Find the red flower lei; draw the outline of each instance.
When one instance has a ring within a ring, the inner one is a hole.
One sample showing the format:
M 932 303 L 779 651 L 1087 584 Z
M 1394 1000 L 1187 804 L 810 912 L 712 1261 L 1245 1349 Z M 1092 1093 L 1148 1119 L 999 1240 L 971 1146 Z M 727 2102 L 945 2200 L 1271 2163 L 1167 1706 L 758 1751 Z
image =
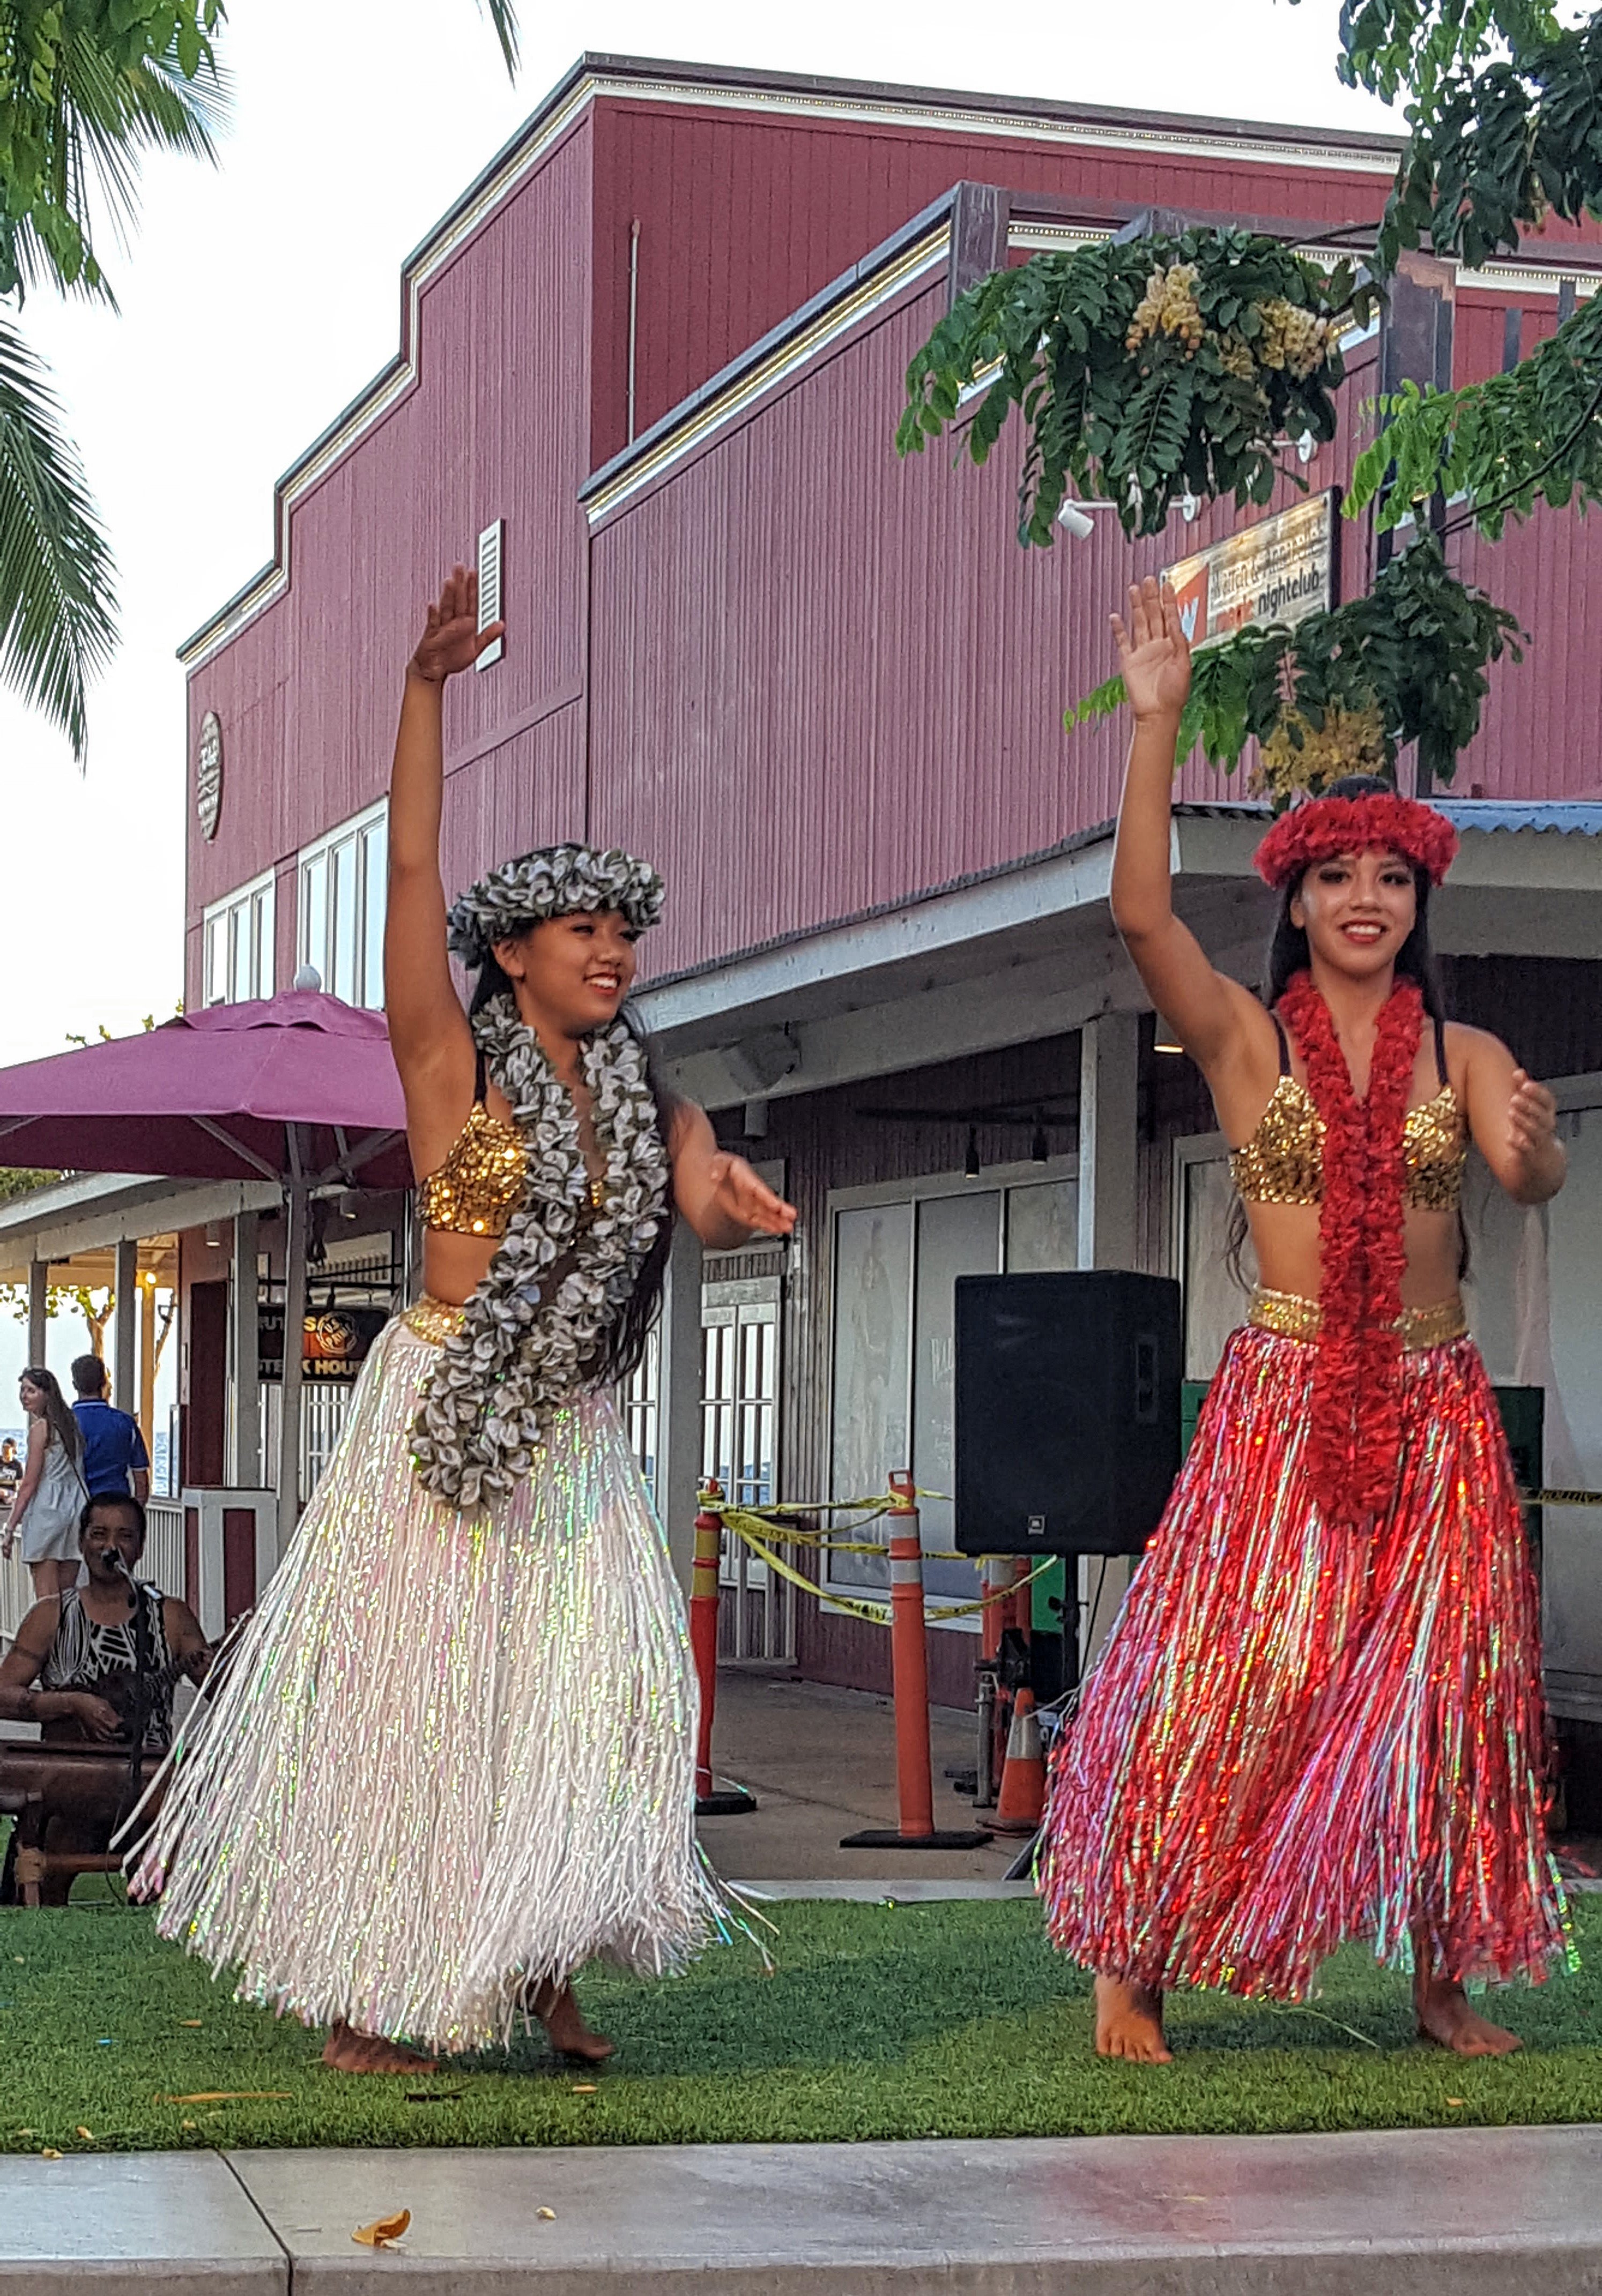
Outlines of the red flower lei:
M 1290 982 L 1279 1006 L 1302 1054 L 1312 1099 L 1326 1127 L 1319 1227 L 1321 1321 L 1308 1456 L 1314 1494 L 1327 1521 L 1358 1523 L 1384 1510 L 1393 1493 L 1401 1439 L 1399 1316 L 1405 1255 L 1403 1234 L 1404 1125 L 1424 1010 L 1417 983 L 1399 978 L 1378 1021 L 1367 1096 L 1359 1102 L 1328 1007 L 1305 972 Z

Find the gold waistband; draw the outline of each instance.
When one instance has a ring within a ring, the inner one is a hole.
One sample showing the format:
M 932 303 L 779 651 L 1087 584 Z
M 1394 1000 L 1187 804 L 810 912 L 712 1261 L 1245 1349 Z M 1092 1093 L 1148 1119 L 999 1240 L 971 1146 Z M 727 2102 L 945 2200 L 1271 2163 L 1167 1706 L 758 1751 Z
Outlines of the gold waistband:
M 1250 1325 L 1290 1339 L 1310 1342 L 1319 1337 L 1323 1319 L 1319 1300 L 1258 1287 L 1252 1295 L 1245 1319 Z M 1461 1300 L 1457 1298 L 1427 1306 L 1404 1308 L 1395 1323 L 1404 1349 L 1414 1350 L 1446 1344 L 1466 1335 L 1468 1327 Z
M 464 1308 L 442 1301 L 426 1294 L 404 1312 L 402 1319 L 408 1330 L 429 1344 L 439 1345 L 463 1330 Z

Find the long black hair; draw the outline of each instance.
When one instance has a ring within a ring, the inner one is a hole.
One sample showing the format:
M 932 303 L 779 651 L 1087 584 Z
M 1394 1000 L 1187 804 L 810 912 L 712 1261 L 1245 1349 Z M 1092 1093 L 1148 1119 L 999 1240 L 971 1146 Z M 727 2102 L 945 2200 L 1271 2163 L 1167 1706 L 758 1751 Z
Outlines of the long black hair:
M 1413 865 L 1416 901 L 1415 924 L 1394 960 L 1396 972 L 1417 982 L 1427 1016 L 1443 1026 L 1447 1018 L 1443 991 L 1429 932 L 1430 877 L 1422 867 Z M 1290 911 L 1308 872 L 1304 871 L 1284 885 L 1266 958 L 1261 997 L 1271 1013 L 1296 973 L 1310 968 L 1310 955 L 1306 931 L 1294 923 Z M 1245 1203 L 1237 1193 L 1232 1199 L 1226 1233 L 1225 1263 L 1237 1282 L 1245 1284 L 1242 1257 L 1250 1230 Z M 1351 799 L 1395 794 L 1391 783 L 1376 776 L 1357 774 L 1339 777 L 1322 795 Z M 1459 1276 L 1466 1273 L 1468 1263 L 1467 1238 L 1460 1220 Z
M 598 1354 L 587 1369 L 596 1385 L 616 1385 L 629 1379 L 644 1359 L 653 1329 L 660 1314 L 676 1218 L 670 1183 L 668 1198 L 653 1242 L 628 1297 L 604 1334 Z M 625 1004 L 619 1016 L 645 1049 L 646 1077 L 663 1143 L 670 1149 L 673 1121 L 681 1099 L 664 1082 L 650 1037 L 632 1009 Z M 514 985 L 490 950 L 479 969 L 469 1004 L 469 1021 L 503 993 L 516 1004 Z M 534 928 L 532 922 L 505 937 L 515 939 Z

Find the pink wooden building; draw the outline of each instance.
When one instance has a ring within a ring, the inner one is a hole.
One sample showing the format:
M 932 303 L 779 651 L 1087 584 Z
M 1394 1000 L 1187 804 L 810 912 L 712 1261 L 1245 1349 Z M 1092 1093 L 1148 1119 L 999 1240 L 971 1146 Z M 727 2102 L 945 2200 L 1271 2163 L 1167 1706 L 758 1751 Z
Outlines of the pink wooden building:
M 1014 459 L 953 471 L 944 447 L 903 465 L 891 443 L 906 365 L 959 283 L 998 263 L 1110 232 L 1151 204 L 1319 233 L 1378 217 L 1396 152 L 1384 139 L 586 57 L 406 264 L 398 357 L 280 482 L 274 562 L 187 642 L 192 757 L 222 755 L 215 834 L 190 825 L 187 988 L 192 999 L 261 994 L 310 964 L 340 995 L 377 1002 L 387 769 L 402 667 L 423 603 L 450 560 L 499 548 L 507 636 L 502 660 L 450 689 L 447 868 L 458 884 L 507 854 L 561 835 L 628 844 L 660 863 L 672 891 L 640 1003 L 675 1073 L 753 1158 L 779 1167 L 804 1216 L 794 1249 L 701 1264 L 680 1244 L 659 1357 L 630 1407 L 676 1547 L 703 1465 L 752 1496 L 846 1490 L 909 1459 L 922 1484 L 949 1488 L 951 1280 L 1002 1266 L 1138 1265 L 1186 1278 L 1189 1369 L 1205 1374 L 1235 1308 L 1219 1258 L 1223 1149 L 1187 1064 L 1167 1055 L 1109 923 L 1105 898 L 1120 734 L 1062 730 L 1064 706 L 1106 674 L 1105 612 L 1129 578 L 1232 529 L 1223 510 L 1131 549 L 1104 505 L 1089 539 L 1024 554 L 1014 541 Z M 1575 1181 L 1549 1217 L 1489 1213 L 1476 1243 L 1476 1315 L 1496 1374 L 1547 1385 L 1549 1474 L 1602 1484 L 1602 1351 L 1588 1302 L 1602 1239 L 1602 602 L 1594 523 L 1543 515 L 1498 547 L 1464 545 L 1463 562 L 1535 635 L 1526 663 L 1505 668 L 1455 790 L 1465 856 L 1438 917 L 1458 1011 L 1499 1029 L 1564 1095 Z M 1434 304 L 1440 353 L 1459 380 L 1497 370 L 1602 275 L 1597 235 L 1557 231 L 1512 261 L 1447 280 Z M 1187 767 L 1176 839 L 1183 903 L 1220 961 L 1253 978 L 1264 927 L 1241 790 Z M 748 1572 L 727 1616 L 730 1650 L 851 1685 L 883 1685 L 883 1636 Z M 1555 1701 L 1577 1727 L 1602 1716 L 1602 1586 L 1583 1513 L 1549 1527 L 1549 1640 Z M 967 1703 L 974 1645 L 960 1626 L 930 1634 L 938 1694 Z M 1342 582 L 1368 581 L 1373 537 L 1357 522 L 1341 529 Z M 1351 466 L 1350 432 L 1303 469 L 1312 489 L 1338 488 Z M 328 1244 L 355 1262 L 397 1208 L 379 1206 Z M 1350 419 L 1376 386 L 1376 340 L 1353 347 Z M 970 1566 L 937 1564 L 932 1585 L 972 1591 Z

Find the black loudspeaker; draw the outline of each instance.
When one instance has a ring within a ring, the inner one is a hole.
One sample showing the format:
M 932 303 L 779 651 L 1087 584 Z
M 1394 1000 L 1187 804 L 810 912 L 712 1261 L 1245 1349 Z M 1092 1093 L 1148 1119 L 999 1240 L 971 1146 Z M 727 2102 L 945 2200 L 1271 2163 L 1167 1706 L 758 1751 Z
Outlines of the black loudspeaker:
M 1180 1295 L 1179 1283 L 1123 1270 L 961 1276 L 955 1283 L 956 1540 L 964 1554 L 1129 1554 L 1141 1551 L 1158 1522 L 1180 1462 Z

